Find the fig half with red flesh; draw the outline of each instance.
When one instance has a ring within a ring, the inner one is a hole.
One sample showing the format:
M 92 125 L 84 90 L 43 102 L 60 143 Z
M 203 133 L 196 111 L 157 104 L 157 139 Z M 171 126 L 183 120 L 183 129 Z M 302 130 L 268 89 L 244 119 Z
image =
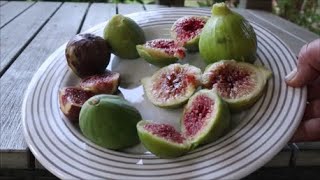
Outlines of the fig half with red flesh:
M 222 136 L 229 128 L 230 122 L 230 112 L 228 106 L 215 91 L 204 89 L 194 94 L 189 100 L 187 104 L 184 109 L 181 121 L 181 131 L 184 136 L 188 138 L 193 148 L 197 147 L 199 145 L 206 144 L 211 142 Z
M 112 94 L 116 92 L 118 87 L 119 83 L 120 74 L 116 72 L 106 71 L 104 74 L 94 75 L 83 79 L 80 83 L 80 87 L 83 89 L 87 91 L 89 91 L 95 94 Z
M 171 39 L 154 39 L 156 40 L 147 41 L 145 44 L 136 46 L 138 52 L 140 56 L 141 57 L 151 64 L 162 67 L 176 62 L 180 59 L 183 59 L 185 56 L 185 49 L 178 44 L 175 40 Z
M 189 51 L 193 51 L 194 52 L 199 50 L 198 43 L 199 45 L 199 40 L 202 30 L 208 19 L 208 17 L 204 16 L 185 16 L 180 18 L 176 21 L 175 22 L 171 28 L 171 34 L 172 38 L 179 42 L 183 44 L 185 48 Z
M 65 87 L 59 90 L 59 98 L 60 108 L 64 115 L 70 120 L 76 122 L 79 120 L 79 114 L 82 106 L 88 99 L 94 95 L 93 93 L 86 91 L 78 87 Z
M 228 103 L 231 110 L 234 111 L 239 111 L 248 108 L 254 104 L 262 95 L 267 83 L 267 80 L 272 76 L 272 72 L 263 67 L 243 62 L 237 62 L 233 60 L 225 60 L 215 63 L 211 64 L 207 66 L 202 78 L 203 82 L 203 87 L 211 89 L 215 89 L 224 100 Z
M 147 150 L 148 149 L 151 153 L 161 158 L 171 158 L 180 156 L 188 152 L 190 148 L 190 145 L 186 138 L 172 126 L 168 124 L 161 124 L 143 120 L 138 123 L 137 126 L 138 133 L 140 140 Z
M 142 81 L 145 93 L 150 101 L 155 105 L 160 107 L 169 108 L 174 108 L 178 107 L 186 102 L 196 90 L 199 85 L 200 85 L 201 81 L 201 70 L 197 67 L 186 64 L 185 65 L 177 64 L 173 64 L 162 68 L 153 74 L 151 77 L 143 78 Z

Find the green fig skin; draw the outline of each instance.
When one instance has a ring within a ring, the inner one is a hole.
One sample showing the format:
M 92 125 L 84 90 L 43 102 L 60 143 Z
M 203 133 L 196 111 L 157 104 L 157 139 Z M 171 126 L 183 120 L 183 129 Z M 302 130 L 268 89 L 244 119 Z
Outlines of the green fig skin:
M 108 42 L 111 47 L 113 53 L 117 56 L 121 58 L 128 59 L 135 59 L 139 57 L 139 55 L 136 49 L 136 45 L 140 44 L 144 44 L 146 40 L 145 39 L 144 31 L 141 28 L 136 22 L 129 18 L 119 14 L 114 16 L 113 16 L 104 29 L 104 39 Z
M 169 140 L 165 140 L 165 139 L 152 134 L 152 133 L 147 131 L 143 128 L 145 124 L 150 123 L 149 121 L 143 120 L 137 124 L 137 129 L 139 137 L 141 141 L 145 148 L 158 157 L 163 158 L 173 158 L 181 156 L 187 153 L 190 149 L 190 143 L 186 142 L 179 144 L 180 143 L 169 142 Z
M 194 149 L 199 146 L 202 145 L 210 143 L 216 140 L 222 136 L 230 129 L 231 117 L 230 111 L 228 106 L 218 94 L 216 91 L 212 90 L 203 89 L 194 94 L 189 100 L 183 112 L 182 118 L 180 122 L 181 126 L 181 131 L 184 136 L 187 137 L 191 144 L 191 149 Z M 203 95 L 208 97 L 214 101 L 214 106 L 213 108 L 214 112 L 213 117 L 208 118 L 206 121 L 206 126 L 202 127 L 198 133 L 191 137 L 187 135 L 186 134 L 186 128 L 184 122 L 184 118 L 186 114 L 194 105 L 194 101 L 199 95 Z
M 199 51 L 201 56 L 207 64 L 213 63 L 223 59 L 234 59 L 237 61 L 242 61 L 252 63 L 255 61 L 256 56 L 257 44 L 257 40 L 255 32 L 253 28 L 247 20 L 239 14 L 230 10 L 224 3 L 218 3 L 213 5 L 212 11 L 212 15 L 207 22 L 202 31 L 200 35 L 199 46 Z
M 249 63 L 241 62 L 237 62 L 233 60 L 221 60 L 221 61 L 208 65 L 205 70 L 202 77 L 202 82 L 205 87 L 208 88 L 206 84 L 208 84 L 210 80 L 210 74 L 211 76 L 213 70 L 222 65 L 223 66 L 229 65 L 238 68 L 243 69 L 241 70 L 246 71 L 250 72 L 250 73 L 255 85 L 254 90 L 250 91 L 247 95 L 234 99 L 225 97 L 222 96 L 221 92 L 218 92 L 221 90 L 216 89 L 216 90 L 220 95 L 223 100 L 227 103 L 232 113 L 233 112 L 239 112 L 241 111 L 249 108 L 259 100 L 264 93 L 265 91 L 268 80 L 272 77 L 272 72 L 264 67 L 263 66 L 255 65 Z
M 158 50 L 153 50 L 155 49 L 148 48 L 142 45 L 137 45 L 136 48 L 140 57 L 141 57 L 149 63 L 159 67 L 167 66 L 167 65 L 175 63 L 178 61 L 178 58 L 173 56 L 170 56 L 167 54 Z
M 103 147 L 110 149 L 116 150 L 126 148 L 138 144 L 140 141 L 137 132 L 136 126 L 138 122 L 142 119 L 140 113 L 133 107 L 124 99 L 120 97 L 113 95 L 96 95 L 87 100 L 84 104 L 80 112 L 79 124 L 83 135 L 96 144 Z

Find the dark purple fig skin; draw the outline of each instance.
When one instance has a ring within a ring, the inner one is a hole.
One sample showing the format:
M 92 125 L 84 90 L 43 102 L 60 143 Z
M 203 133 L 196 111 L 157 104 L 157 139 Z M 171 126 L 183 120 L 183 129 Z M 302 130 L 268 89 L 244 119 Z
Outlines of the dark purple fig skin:
M 110 48 L 107 42 L 101 37 L 91 34 L 78 34 L 71 39 L 68 43 L 65 50 L 65 55 L 69 66 L 75 74 L 81 78 L 92 75 L 99 74 L 103 73 L 109 63 L 110 59 L 110 52 L 111 54 Z
M 74 122 L 78 122 L 79 118 L 79 114 L 82 106 L 86 100 L 87 100 L 94 95 L 93 93 L 86 91 L 78 87 L 65 87 L 59 90 L 59 98 L 60 108 L 63 113 L 70 121 Z
M 118 87 L 119 83 L 120 74 L 116 72 L 106 71 L 105 73 L 97 75 L 90 76 L 86 78 L 85 78 L 80 82 L 80 86 L 83 90 L 93 92 L 91 93 L 98 94 L 112 94 L 116 92 Z

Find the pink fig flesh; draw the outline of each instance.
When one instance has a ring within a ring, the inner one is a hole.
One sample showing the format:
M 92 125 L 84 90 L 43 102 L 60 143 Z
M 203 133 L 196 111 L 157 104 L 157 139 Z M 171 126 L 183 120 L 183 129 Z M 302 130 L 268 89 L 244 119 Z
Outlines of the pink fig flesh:
M 158 97 L 157 98 L 163 99 L 167 99 L 171 97 L 174 97 L 178 95 L 182 95 L 186 93 L 187 87 L 190 86 L 196 87 L 198 83 L 196 78 L 194 74 L 188 73 L 188 69 L 186 68 L 177 67 L 173 69 L 171 70 L 173 71 L 167 71 L 166 73 L 162 73 L 159 80 L 155 84 L 154 82 L 153 91 L 162 92 L 164 93 L 158 93 Z
M 170 141 L 177 143 L 183 143 L 185 139 L 179 132 L 175 130 L 175 128 L 167 124 L 159 124 L 147 123 L 149 124 L 145 124 L 144 127 L 145 130 L 150 132 L 154 135 L 158 136 Z
M 201 33 L 202 29 L 206 23 L 206 19 L 204 18 L 200 18 L 192 16 L 188 17 L 184 17 L 178 20 L 177 21 L 172 29 L 177 35 L 177 40 L 182 42 L 186 42 L 196 37 Z
M 219 67 L 218 65 L 214 70 L 210 71 L 208 75 L 209 79 L 204 85 L 204 87 L 209 89 L 213 88 L 217 89 L 218 93 L 219 91 L 221 96 L 225 98 L 232 99 L 238 98 L 244 96 L 248 94 L 248 92 L 252 92 L 256 85 L 255 79 L 252 76 L 255 74 L 250 69 L 246 69 L 238 67 L 233 64 L 224 63 L 226 64 L 221 63 Z
M 85 90 L 88 91 L 89 91 L 95 94 L 111 94 L 115 93 L 118 87 L 119 83 L 120 74 L 116 72 L 107 71 L 103 74 L 102 74 L 90 76 L 84 79 L 80 82 L 80 87 Z
M 147 48 L 151 48 L 160 50 L 166 53 L 171 56 L 177 57 L 179 59 L 183 59 L 185 56 L 185 52 L 184 48 L 183 48 L 175 41 L 171 39 L 154 39 L 156 40 L 147 41 L 145 45 L 146 45 Z
M 92 93 L 87 91 L 82 90 L 81 88 L 75 87 L 64 87 L 66 88 L 62 88 L 59 92 L 59 98 L 60 108 L 63 113 L 68 119 L 72 121 L 77 122 L 79 118 L 79 115 L 81 108 L 85 101 L 86 101 L 95 94 Z
M 201 95 L 196 97 L 193 101 L 190 109 L 183 114 L 183 121 L 185 129 L 185 135 L 188 137 L 192 137 L 196 135 L 202 128 L 206 126 L 206 119 L 207 119 L 212 116 L 212 114 L 214 111 L 214 101 L 208 97 L 203 95 Z

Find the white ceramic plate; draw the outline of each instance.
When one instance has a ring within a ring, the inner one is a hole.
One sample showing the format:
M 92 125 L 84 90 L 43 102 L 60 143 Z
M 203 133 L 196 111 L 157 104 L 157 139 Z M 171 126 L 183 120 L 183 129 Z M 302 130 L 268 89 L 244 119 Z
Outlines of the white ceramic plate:
M 104 178 L 121 179 L 187 179 L 191 178 L 212 179 L 229 179 L 242 178 L 262 166 L 281 150 L 291 137 L 303 114 L 306 98 L 306 89 L 294 89 L 287 86 L 283 80 L 285 75 L 291 71 L 296 65 L 294 55 L 283 42 L 269 31 L 255 23 L 252 23 L 258 37 L 258 58 L 255 64 L 261 64 L 273 71 L 273 77 L 268 83 L 266 93 L 251 109 L 233 116 L 233 129 L 226 135 L 215 142 L 196 149 L 182 157 L 174 159 L 160 159 L 147 152 L 141 145 L 121 152 L 102 148 L 86 140 L 75 125 L 71 124 L 60 112 L 58 101 L 58 91 L 61 87 L 75 85 L 80 80 L 68 69 L 64 55 L 65 45 L 56 50 L 45 62 L 36 73 L 29 86 L 23 103 L 22 112 L 25 138 L 32 152 L 44 167 L 60 178 L 67 179 L 73 178 L 88 179 Z M 108 69 L 121 73 L 122 82 L 119 89 L 122 95 L 140 111 L 144 119 L 166 122 L 177 126 L 181 110 L 166 110 L 154 107 L 145 97 L 140 82 L 140 78 L 151 75 L 157 68 L 140 59 L 132 60 L 121 60 L 113 55 Z M 147 39 L 164 38 L 169 37 L 169 30 L 174 21 L 184 15 L 210 15 L 209 10 L 197 9 L 164 9 L 156 11 L 139 13 L 128 15 L 133 19 L 144 29 Z M 186 60 L 180 63 L 188 63 L 205 68 L 198 54 L 188 54 Z M 102 32 L 106 22 L 92 28 L 88 32 L 102 36 Z

